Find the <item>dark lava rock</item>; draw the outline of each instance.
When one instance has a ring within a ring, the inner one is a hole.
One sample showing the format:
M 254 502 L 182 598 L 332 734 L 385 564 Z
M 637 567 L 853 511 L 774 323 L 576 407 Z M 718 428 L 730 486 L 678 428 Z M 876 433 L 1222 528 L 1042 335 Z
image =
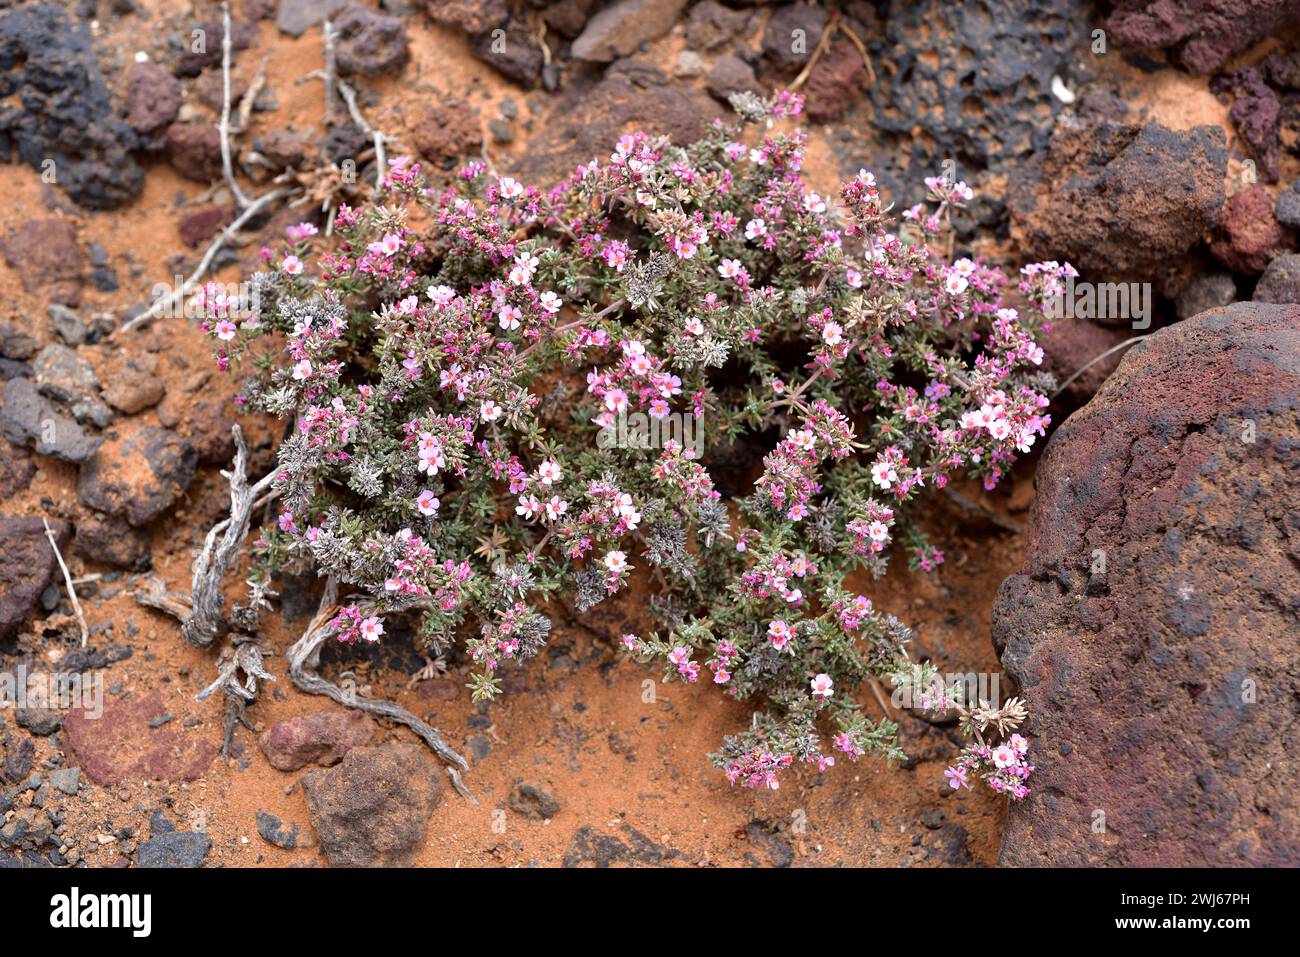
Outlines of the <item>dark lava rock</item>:
M 1259 71 L 1251 66 L 1217 77 L 1210 87 L 1216 93 L 1230 92 L 1233 97 L 1230 118 L 1258 166 L 1258 173 L 1268 182 L 1277 182 L 1279 167 L 1279 121 L 1281 105 L 1277 96 L 1265 82 Z
M 104 380 L 107 384 L 102 391 L 103 398 L 117 410 L 132 416 L 158 403 L 165 394 L 165 381 L 158 368 L 158 357 L 156 353 L 144 352 L 137 355 L 121 351 L 111 355 L 105 364 Z
M 1216 0 L 1117 0 L 1105 26 L 1115 45 L 1143 50 L 1173 49 L 1178 61 L 1197 74 L 1212 74 L 1222 67 L 1230 57 L 1250 47 L 1258 41 L 1300 21 L 1300 3 L 1295 0 L 1249 0 L 1227 3 Z
M 898 136 L 898 149 L 910 152 L 911 166 L 932 175 L 943 158 L 951 156 L 977 168 L 996 168 L 1044 146 L 1061 103 L 1050 93 L 1051 79 L 1087 48 L 1088 10 L 1077 0 L 975 0 L 963 3 L 928 5 L 906 0 L 890 0 L 883 37 L 865 38 L 878 76 L 870 91 L 875 108 L 872 124 Z M 908 174 L 909 185 L 919 177 Z
M 5 558 L 0 564 L 0 642 L 6 642 L 18 632 L 49 582 L 57 566 L 55 557 L 40 517 L 30 516 L 0 516 L 0 554 Z M 50 520 L 50 525 L 61 550 L 66 546 L 70 533 L 70 526 L 62 520 Z
M 1167 327 L 1134 348 L 1095 398 L 1055 431 L 1039 464 L 1025 565 L 998 590 L 992 632 L 1005 669 L 1029 704 L 1030 758 L 1036 767 L 1029 799 L 1010 808 L 1001 857 L 1003 865 L 1200 866 L 1300 864 L 1300 798 L 1292 784 L 1300 773 L 1300 755 L 1283 732 L 1300 718 L 1294 677 L 1300 673 L 1300 514 L 1292 506 L 1300 492 L 1300 307 L 1238 303 Z
M 294 37 L 300 36 L 310 28 L 319 25 L 336 14 L 348 5 L 349 0 L 280 0 L 279 7 L 276 18 L 276 25 L 279 30 Z
M 780 6 L 774 10 L 765 27 L 762 42 L 763 54 L 781 69 L 796 71 L 807 63 L 820 40 L 828 18 L 828 12 L 819 5 L 807 3 L 795 3 Z
M 6 439 L 0 439 L 0 498 L 9 498 L 24 490 L 29 486 L 36 469 L 31 454 L 25 447 L 13 444 Z
M 47 737 L 61 729 L 63 722 L 63 715 L 58 711 L 46 708 L 23 708 L 17 710 L 15 714 L 15 721 L 21 727 L 25 728 L 33 735 L 37 737 Z
M 184 729 L 175 721 L 154 728 L 150 722 L 168 711 L 161 694 L 154 692 L 130 698 L 105 698 L 98 708 L 77 707 L 68 712 L 64 722 L 64 737 L 70 763 L 75 764 L 97 785 L 112 786 L 139 780 L 191 781 L 201 777 L 207 770 L 218 750 L 216 743 L 199 729 Z
M 436 23 L 461 30 L 471 35 L 480 35 L 505 25 L 509 18 L 509 11 L 506 0 L 427 0 L 426 9 L 429 16 Z
M 455 98 L 440 100 L 428 108 L 412 131 L 413 140 L 421 155 L 434 164 L 441 166 L 452 163 L 459 158 L 472 152 L 477 152 L 482 142 L 482 134 L 479 124 L 465 101 Z
M 151 565 L 149 536 L 144 531 L 131 527 L 125 519 L 89 512 L 76 522 L 76 533 L 72 553 L 86 560 L 126 569 L 143 571 Z
M 91 363 L 82 357 L 75 350 L 53 342 L 42 350 L 32 362 L 32 379 L 41 393 L 57 401 L 70 405 L 97 396 L 99 388 L 99 379 Z
M 1222 270 L 1212 269 L 1198 273 L 1179 293 L 1175 301 L 1176 312 L 1179 319 L 1188 319 L 1209 309 L 1230 305 L 1237 300 L 1236 284 L 1231 274 Z
M 374 724 L 365 713 L 353 709 L 329 708 L 307 715 L 300 715 L 276 723 L 260 735 L 259 743 L 270 764 L 281 771 L 295 771 L 311 763 L 327 766 L 337 764 L 352 748 L 369 744 L 374 734 Z
M 259 834 L 272 845 L 285 849 L 294 849 L 298 847 L 299 826 L 294 822 L 291 827 L 285 827 L 284 822 L 268 812 L 258 811 L 256 815 L 256 823 Z
M 173 74 L 151 61 L 134 63 L 128 74 L 127 89 L 128 123 L 141 134 L 152 134 L 165 128 L 175 120 L 182 102 L 182 92 L 180 83 Z
M 185 33 L 183 51 L 175 66 L 175 75 L 183 77 L 197 77 L 207 68 L 222 64 L 224 29 L 223 23 L 218 20 L 198 23 L 189 31 Z M 257 38 L 257 26 L 255 22 L 232 19 L 230 33 L 232 53 L 232 63 L 235 54 L 248 48 Z
M 185 491 L 195 476 L 198 454 L 192 445 L 173 432 L 156 426 L 131 424 L 110 433 L 94 457 L 83 466 L 78 483 L 78 494 L 83 504 L 112 516 L 124 516 L 132 526 L 144 525 L 163 514 Z
M 38 393 L 35 385 L 28 378 L 15 378 L 6 382 L 4 390 L 4 404 L 1 413 L 6 437 L 12 442 L 19 444 L 33 443 L 36 452 L 42 455 L 51 455 L 73 463 L 87 462 L 94 456 L 103 440 L 88 435 L 76 421 L 56 411 L 50 402 Z
M 176 123 L 168 128 L 166 136 L 166 153 L 168 161 L 178 174 L 193 181 L 205 183 L 222 176 L 222 161 L 220 132 L 217 126 L 198 124 Z
M 342 74 L 379 75 L 400 70 L 409 60 L 409 43 L 402 21 L 396 17 L 384 15 L 362 6 L 349 6 L 332 23 L 337 36 L 336 45 L 337 67 Z
M 661 845 L 628 824 L 623 824 L 622 832 L 626 841 L 614 836 L 602 833 L 589 826 L 584 826 L 575 831 L 563 859 L 563 868 L 574 868 L 589 865 L 598 868 L 605 868 L 617 863 L 657 866 L 668 860 L 677 859 L 682 856 L 678 851 Z
M 705 94 L 672 82 L 664 73 L 652 67 L 626 60 L 613 63 L 598 82 L 578 78 L 568 83 L 558 99 L 552 121 L 531 140 L 526 154 L 520 158 L 516 174 L 530 183 L 551 182 L 571 174 L 576 166 L 608 153 L 611 145 L 632 122 L 648 132 L 668 135 L 677 144 L 689 143 L 700 137 L 714 118 L 721 116 L 721 108 Z
M 578 36 L 584 28 L 592 10 L 596 5 L 596 0 L 559 0 L 550 3 L 541 11 L 542 17 L 549 29 L 568 39 L 572 39 Z
M 713 0 L 703 0 L 691 8 L 687 22 L 687 43 L 691 49 L 707 51 L 720 47 L 732 39 L 749 23 L 751 11 L 731 9 Z
M 138 865 L 142 868 L 199 868 L 212 847 L 212 837 L 200 832 L 179 832 L 173 831 L 153 835 L 150 840 L 140 844 L 138 852 Z
M 1275 208 L 1274 214 L 1279 223 L 1288 228 L 1295 229 L 1300 228 L 1300 193 L 1293 188 L 1279 194 Z
M 25 288 L 30 292 L 44 291 L 47 301 L 75 306 L 79 303 L 85 268 L 85 259 L 77 239 L 75 223 L 65 219 L 39 219 L 25 221 L 11 232 L 3 247 L 6 263 L 18 272 Z
M 498 36 L 494 35 L 495 31 L 470 38 L 470 50 L 473 55 L 492 66 L 505 77 L 529 89 L 535 87 L 541 79 L 544 62 L 543 54 L 529 34 L 521 30 L 511 29 Z
M 940 866 L 957 867 L 969 867 L 974 862 L 968 846 L 968 834 L 965 828 L 955 823 L 948 823 L 938 827 L 932 834 L 928 834 L 923 842 L 927 861 L 931 861 Z
M 310 146 L 307 141 L 296 133 L 286 128 L 275 128 L 264 133 L 258 140 L 258 150 L 276 169 L 295 168 L 304 164 Z
M 43 164 L 52 161 L 57 184 L 78 204 L 91 209 L 112 209 L 126 202 L 141 192 L 144 172 L 130 153 L 138 144 L 137 134 L 119 117 L 93 52 L 88 27 L 71 19 L 61 7 L 53 3 L 33 3 L 0 13 L 0 103 L 0 159 L 18 159 L 36 169 L 50 169 Z
M 1211 244 L 1211 251 L 1220 262 L 1233 271 L 1252 275 L 1262 273 L 1274 255 L 1281 251 L 1284 238 L 1282 230 L 1273 215 L 1273 204 L 1266 190 L 1262 186 L 1256 185 L 1232 195 L 1224 206 L 1220 225 L 1225 238 Z
M 753 69 L 749 64 L 736 55 L 728 53 L 719 56 L 706 76 L 706 86 L 711 94 L 723 102 L 728 102 L 731 95 L 748 91 L 759 91 L 759 85 Z
M 1271 261 L 1256 285 L 1252 300 L 1256 302 L 1284 304 L 1293 304 L 1300 303 L 1300 255 L 1291 254 L 1279 257 Z
M 1209 125 L 1177 133 L 1156 124 L 1141 126 L 1097 116 L 1084 120 L 1064 114 L 1046 147 L 1012 172 L 1007 186 L 1013 238 L 1036 256 L 1069 260 L 1087 278 L 1104 282 L 1151 277 L 1198 242 L 1204 232 L 1216 222 L 1224 202 L 1223 182 L 1227 160 L 1223 129 Z
M 301 780 L 313 828 L 332 866 L 398 866 L 408 863 L 425 840 L 428 820 L 439 800 L 444 786 L 440 770 L 424 748 L 408 744 L 392 744 L 351 749 L 336 768 L 308 772 Z
M 574 58 L 591 62 L 607 63 L 636 52 L 642 44 L 660 37 L 672 28 L 687 5 L 687 0 L 614 0 L 591 17 L 581 34 L 573 41 L 571 52 Z
M 511 809 L 528 818 L 539 820 L 552 820 L 561 809 L 560 802 L 546 789 L 539 785 L 528 783 L 521 783 L 514 786 L 507 800 Z

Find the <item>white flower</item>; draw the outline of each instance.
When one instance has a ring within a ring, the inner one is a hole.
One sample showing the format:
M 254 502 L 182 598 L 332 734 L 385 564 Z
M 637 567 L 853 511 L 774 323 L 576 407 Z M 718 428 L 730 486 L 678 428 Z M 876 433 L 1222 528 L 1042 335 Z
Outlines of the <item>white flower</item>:
M 428 298 L 436 305 L 442 307 L 450 303 L 455 297 L 456 293 L 452 287 L 445 285 L 430 286 L 427 292 Z
M 949 272 L 944 281 L 945 290 L 951 295 L 958 295 L 965 291 L 968 285 L 967 279 L 959 273 L 955 272 Z
M 872 477 L 875 484 L 885 489 L 889 489 L 898 479 L 897 473 L 893 465 L 887 462 L 876 462 L 871 469 Z
M 522 495 L 519 499 L 519 503 L 515 510 L 517 514 L 522 516 L 527 520 L 531 520 L 542 511 L 543 507 L 541 502 L 535 496 L 529 495 Z
M 889 528 L 883 523 L 879 521 L 872 521 L 868 527 L 868 535 L 873 541 L 882 542 L 889 538 Z
M 510 331 L 518 329 L 521 323 L 522 313 L 517 307 L 506 305 L 498 312 L 498 321 L 500 326 L 503 330 Z
M 704 331 L 704 326 L 701 320 L 697 317 L 688 317 L 685 323 L 685 331 L 691 335 L 696 336 L 702 335 Z
M 725 279 L 731 279 L 737 277 L 741 272 L 743 268 L 742 264 L 738 260 L 732 259 L 723 259 L 721 264 L 717 268 L 719 276 Z
M 822 338 L 825 343 L 830 346 L 834 346 L 838 344 L 842 341 L 842 327 L 839 323 L 833 322 L 827 322 L 824 326 L 822 332 Z
M 312 363 L 306 359 L 302 359 L 294 365 L 292 375 L 295 380 L 301 381 L 311 377 L 313 370 Z
M 833 692 L 833 681 L 826 673 L 820 673 L 812 679 L 810 683 L 813 696 L 822 699 L 829 698 Z
M 510 177 L 501 177 L 498 182 L 498 191 L 503 198 L 509 199 L 517 197 L 523 193 L 524 187 L 517 181 Z
M 480 408 L 480 416 L 483 421 L 488 422 L 495 421 L 503 412 L 502 408 L 490 399 L 483 402 Z
M 363 620 L 360 624 L 359 628 L 361 636 L 366 640 L 371 642 L 378 641 L 380 637 L 384 632 L 384 628 L 382 622 L 374 615 Z
M 818 193 L 808 193 L 803 200 L 804 208 L 808 211 L 814 213 L 821 213 L 826 211 L 826 203 Z
M 766 235 L 766 224 L 764 219 L 760 218 L 751 219 L 746 225 L 745 230 L 745 235 L 747 239 L 752 240 Z
M 787 438 L 794 447 L 803 451 L 809 451 L 814 448 L 816 441 L 816 435 L 810 430 L 798 430 L 790 432 Z
M 606 568 L 611 572 L 615 574 L 621 574 L 628 566 L 625 553 L 618 550 L 611 550 L 605 557 L 603 561 Z
M 555 292 L 548 291 L 541 294 L 539 298 L 540 304 L 544 310 L 551 314 L 557 313 L 563 304 L 562 300 Z
M 554 521 L 560 518 L 566 512 L 568 507 L 567 502 L 562 499 L 558 496 L 554 496 L 545 504 L 545 509 L 548 520 Z
M 539 479 L 543 485 L 549 486 L 556 482 L 560 481 L 562 474 L 562 470 L 559 464 L 553 460 L 548 460 L 541 463 L 538 468 L 538 475 Z

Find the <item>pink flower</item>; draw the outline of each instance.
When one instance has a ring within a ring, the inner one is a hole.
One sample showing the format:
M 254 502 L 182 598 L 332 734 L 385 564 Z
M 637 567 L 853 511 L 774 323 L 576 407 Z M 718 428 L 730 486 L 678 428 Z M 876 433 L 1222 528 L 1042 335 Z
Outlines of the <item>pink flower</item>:
M 301 260 L 296 255 L 288 255 L 283 260 L 281 264 L 281 268 L 283 272 L 289 275 L 298 275 L 302 273 L 303 267 Z
M 948 779 L 949 785 L 954 791 L 964 786 L 970 787 L 967 782 L 968 773 L 965 767 L 955 766 L 945 769 L 944 776 Z
M 423 490 L 417 498 L 417 507 L 421 514 L 426 516 L 430 516 L 436 513 L 440 506 L 440 500 L 429 490 Z
M 1003 769 L 1011 767 L 1019 763 L 1019 757 L 1014 748 L 1007 744 L 1002 744 L 992 750 L 992 759 L 996 767 Z
M 372 616 L 365 619 L 360 623 L 359 630 L 362 637 L 366 640 L 372 642 L 378 641 L 380 637 L 384 632 L 384 628 L 382 623 L 378 617 Z
M 236 324 L 228 320 L 220 320 L 215 325 L 214 330 L 218 339 L 225 341 L 230 341 L 235 337 L 237 330 Z
M 826 673 L 820 673 L 811 680 L 810 685 L 813 696 L 823 700 L 830 697 L 833 692 L 833 681 Z

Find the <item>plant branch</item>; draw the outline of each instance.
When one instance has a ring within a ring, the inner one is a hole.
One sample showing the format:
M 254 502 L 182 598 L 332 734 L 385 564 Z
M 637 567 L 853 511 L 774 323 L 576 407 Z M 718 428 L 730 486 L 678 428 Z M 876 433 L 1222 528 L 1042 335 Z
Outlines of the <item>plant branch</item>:
M 47 519 L 42 516 L 45 533 L 64 577 L 65 583 L 81 633 L 81 647 L 86 647 L 89 635 L 88 627 L 74 586 L 71 574 L 58 546 L 52 529 Z

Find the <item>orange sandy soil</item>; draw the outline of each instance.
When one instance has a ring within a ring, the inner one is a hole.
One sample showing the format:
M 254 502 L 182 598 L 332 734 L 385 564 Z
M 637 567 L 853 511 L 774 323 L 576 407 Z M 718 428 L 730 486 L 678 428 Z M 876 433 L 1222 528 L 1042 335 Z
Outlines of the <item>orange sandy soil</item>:
M 409 674 L 359 670 L 358 682 L 429 720 L 460 751 L 470 734 L 486 734 L 491 749 L 464 778 L 478 805 L 446 788 L 415 864 L 423 866 L 558 865 L 579 827 L 626 839 L 625 825 L 680 855 L 666 862 L 674 866 L 768 864 L 793 850 L 795 865 L 939 865 L 967 860 L 959 847 L 937 847 L 954 829 L 934 830 L 935 812 L 964 829 L 970 864 L 995 864 L 1005 810 L 984 789 L 952 793 L 941 772 L 960 745 L 954 732 L 902 714 L 903 745 L 918 761 L 905 770 L 878 761 L 844 762 L 824 775 L 796 768 L 776 793 L 734 789 L 705 759 L 725 734 L 745 726 L 749 712 L 706 685 L 659 684 L 652 704 L 644 702 L 643 683 L 662 674 L 630 661 L 560 614 L 551 645 L 572 647 L 557 662 L 545 653 L 523 671 L 527 688 L 506 694 L 486 712 L 493 726 L 475 731 L 467 723 L 476 712 L 459 669 L 408 690 Z M 272 769 L 249 732 L 239 728 L 232 762 L 216 758 L 202 778 L 187 784 L 139 781 L 112 788 L 92 786 L 61 804 L 88 865 L 122 866 L 133 842 L 100 844 L 96 837 L 129 825 L 144 840 L 149 810 L 162 805 L 181 828 L 204 829 L 214 838 L 207 866 L 326 866 L 318 847 L 282 851 L 258 837 L 254 814 L 268 810 L 312 841 L 299 775 Z M 147 299 L 151 285 L 190 270 L 198 254 L 181 248 L 175 223 L 191 210 L 223 201 L 224 191 L 182 180 L 160 159 L 148 169 L 143 195 L 111 214 L 79 212 L 27 167 L 1 166 L 0 233 L 37 216 L 72 215 L 83 245 L 96 240 L 108 248 L 123 288 L 105 295 L 86 285 L 82 311 L 123 312 Z M 916 627 L 917 642 L 946 671 L 996 671 L 987 622 L 997 586 L 1021 564 L 1024 537 L 973 526 L 964 530 L 954 511 L 939 506 L 930 531 L 948 559 L 934 575 L 909 574 L 900 561 L 881 583 L 860 583 L 878 606 Z M 94 643 L 128 642 L 134 654 L 104 673 L 123 698 L 159 694 L 178 731 L 218 745 L 223 731 L 223 703 L 193 698 L 214 676 L 215 651 L 199 651 L 182 641 L 176 621 L 135 604 L 131 594 L 139 576 L 126 576 L 83 601 L 91 628 L 112 623 L 111 637 L 98 631 Z M 546 94 L 521 92 L 467 54 L 465 40 L 414 17 L 407 25 L 413 59 L 401 78 L 366 82 L 362 105 L 372 123 L 403 138 L 433 98 L 445 92 L 466 97 L 486 122 L 506 95 L 521 106 L 513 145 L 489 147 L 497 161 L 526 149 L 529 130 L 545 122 Z M 295 82 L 322 63 L 319 30 L 291 40 L 266 21 L 258 43 L 239 57 L 237 74 L 250 79 L 263 54 L 278 110 L 255 116 L 244 142 L 273 125 L 321 133 L 322 87 L 318 80 Z M 159 352 L 170 406 L 185 410 L 194 399 L 233 394 L 235 382 L 213 370 L 209 343 L 184 320 L 158 320 L 144 332 L 123 337 L 122 350 Z M 182 504 L 153 528 L 153 569 L 171 588 L 186 589 L 193 552 L 227 505 L 225 480 L 209 467 L 201 471 Z M 32 486 L 4 507 L 7 513 L 48 513 L 75 514 L 75 467 L 40 457 Z M 101 35 L 103 67 L 112 84 L 121 84 L 138 46 L 161 58 L 168 28 L 139 29 Z M 15 271 L 0 267 L 0 316 L 21 319 L 43 343 L 54 340 L 42 295 L 26 293 Z M 266 686 L 250 713 L 260 728 L 331 704 L 298 691 L 283 677 Z M 57 615 L 33 623 L 22 644 L 52 664 L 77 640 L 74 621 Z M 545 786 L 563 806 L 547 823 L 497 811 L 518 781 Z M 996 496 L 965 492 L 1020 524 L 1032 498 L 1029 462 Z M 828 192 L 840 175 L 823 130 L 813 131 L 808 170 L 814 186 Z M 1150 97 L 1153 109 L 1221 119 L 1221 106 L 1158 87 Z M 284 675 L 283 650 L 297 637 L 271 612 L 264 634 L 271 672 Z M 669 63 L 681 42 L 670 35 L 651 50 L 651 60 Z M 154 22 L 186 12 L 157 0 L 147 0 Z M 78 350 L 102 371 L 109 352 L 102 344 Z M 405 728 L 387 727 L 375 740 L 416 740 Z M 271 435 L 266 423 L 244 423 L 254 443 Z M 51 748 L 50 739 L 36 739 L 38 770 Z M 74 576 L 106 570 L 72 559 Z M 241 269 L 231 265 L 216 278 L 237 282 Z M 242 575 L 231 574 L 228 595 L 237 599 Z M 157 425 L 156 407 L 137 417 Z M 241 251 L 246 260 L 258 249 L 256 240 Z M 189 94 L 190 109 L 208 110 Z

